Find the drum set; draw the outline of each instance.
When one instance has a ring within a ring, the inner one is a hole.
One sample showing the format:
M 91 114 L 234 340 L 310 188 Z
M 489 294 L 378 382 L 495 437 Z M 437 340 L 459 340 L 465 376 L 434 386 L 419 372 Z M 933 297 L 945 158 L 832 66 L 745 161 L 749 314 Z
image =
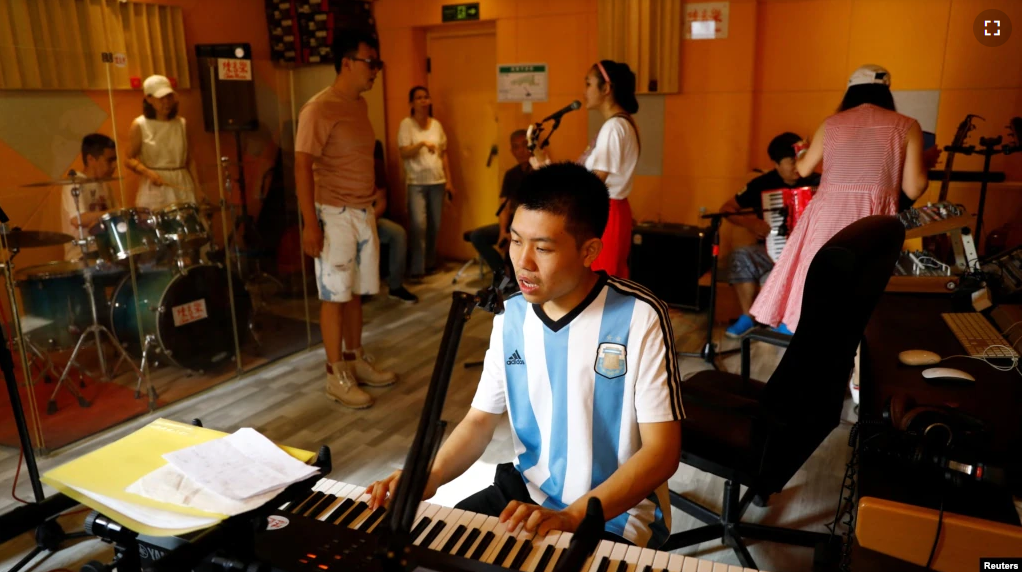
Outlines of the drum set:
M 241 280 L 231 280 L 226 269 L 219 263 L 209 223 L 217 207 L 187 203 L 173 204 L 156 211 L 137 207 L 107 211 L 88 229 L 82 227 L 79 197 L 83 185 L 111 180 L 74 178 L 63 181 L 49 181 L 28 186 L 68 185 L 75 201 L 79 238 L 62 233 L 15 230 L 3 233 L 8 254 L 3 266 L 8 282 L 20 291 L 24 313 L 20 317 L 20 340 L 39 373 L 29 383 L 40 377 L 48 381 L 56 370 L 49 354 L 74 348 L 46 406 L 48 415 L 57 412 L 56 396 L 62 387 L 74 395 L 82 408 L 91 405 L 67 377 L 72 369 L 85 372 L 77 360 L 82 349 L 91 343 L 96 349 L 101 379 L 108 381 L 126 360 L 137 375 L 135 397 L 139 399 L 144 381 L 152 408 L 158 396 L 145 370 L 163 361 L 196 374 L 211 371 L 232 362 L 237 348 L 232 304 L 237 304 L 237 321 L 252 330 L 250 298 Z M 14 271 L 13 259 L 22 248 L 62 245 L 73 241 L 83 252 L 80 260 L 51 262 Z M 110 341 L 118 358 L 112 369 L 108 367 L 102 341 Z M 11 287 L 7 288 L 12 308 L 16 308 Z

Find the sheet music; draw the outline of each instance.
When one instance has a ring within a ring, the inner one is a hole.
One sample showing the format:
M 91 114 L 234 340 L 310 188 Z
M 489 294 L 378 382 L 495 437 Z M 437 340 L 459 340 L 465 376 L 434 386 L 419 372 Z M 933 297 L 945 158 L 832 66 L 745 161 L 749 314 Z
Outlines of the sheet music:
M 272 491 L 299 481 L 317 473 L 317 468 L 303 463 L 290 456 L 268 439 L 253 429 L 244 427 L 231 435 L 162 455 L 165 460 L 198 485 L 230 499 L 245 500 Z
M 232 516 L 258 508 L 276 496 L 283 487 L 240 501 L 226 497 L 203 487 L 188 477 L 170 463 L 144 476 L 126 488 L 126 492 L 143 496 L 158 501 L 197 509 L 208 512 Z

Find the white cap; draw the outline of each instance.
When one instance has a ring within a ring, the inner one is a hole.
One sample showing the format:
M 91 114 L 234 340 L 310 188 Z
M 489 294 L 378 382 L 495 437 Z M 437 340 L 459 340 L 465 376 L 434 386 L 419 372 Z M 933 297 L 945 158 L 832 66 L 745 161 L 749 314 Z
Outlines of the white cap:
M 884 68 L 878 65 L 870 64 L 862 66 L 853 72 L 850 77 L 848 83 L 848 87 L 856 85 L 878 84 L 888 86 L 891 84 L 890 73 Z
M 144 95 L 151 95 L 157 98 L 161 98 L 171 93 L 175 93 L 167 77 L 160 75 L 151 75 L 144 81 L 143 86 Z

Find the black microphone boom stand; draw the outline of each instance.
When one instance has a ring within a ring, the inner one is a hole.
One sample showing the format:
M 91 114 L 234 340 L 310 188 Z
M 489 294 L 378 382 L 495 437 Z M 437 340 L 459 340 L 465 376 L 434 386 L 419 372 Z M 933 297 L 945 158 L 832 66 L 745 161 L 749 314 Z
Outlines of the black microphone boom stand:
M 778 211 L 784 213 L 788 212 L 786 206 L 775 209 L 765 209 L 759 210 L 747 209 L 729 212 L 721 212 L 702 215 L 701 219 L 710 219 L 710 234 L 712 245 L 711 281 L 705 343 L 700 352 L 676 352 L 677 357 L 690 357 L 701 358 L 716 370 L 720 370 L 716 358 L 735 354 L 741 352 L 741 347 L 722 351 L 717 350 L 717 345 L 713 340 L 713 332 L 715 323 L 716 301 L 716 290 L 720 242 L 720 227 L 723 218 Z
M 77 503 L 63 494 L 56 494 L 46 499 L 42 486 L 33 446 L 30 436 L 16 379 L 13 358 L 2 329 L 0 329 L 0 369 L 4 378 L 35 502 L 12 510 L 0 517 L 0 544 L 34 527 L 36 546 L 23 558 L 11 568 L 10 572 L 20 570 L 44 551 L 57 551 L 65 540 L 85 537 L 85 533 L 66 534 L 54 517 Z M 7 249 L 7 259 L 2 264 L 12 312 L 12 336 L 17 338 L 23 364 L 27 364 L 24 339 L 20 332 L 20 325 L 13 289 L 13 258 L 17 253 L 17 247 Z M 6 233 L 6 224 L 9 219 L 0 208 L 0 225 L 5 226 L 0 232 Z M 30 384 L 27 391 L 35 391 Z

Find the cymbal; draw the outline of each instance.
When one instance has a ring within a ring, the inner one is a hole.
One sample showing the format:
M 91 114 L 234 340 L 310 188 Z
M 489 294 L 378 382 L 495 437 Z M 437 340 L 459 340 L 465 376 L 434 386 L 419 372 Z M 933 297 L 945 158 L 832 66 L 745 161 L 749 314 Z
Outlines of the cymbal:
M 15 229 L 5 234 L 5 238 L 8 248 L 28 248 L 54 246 L 68 243 L 75 239 L 72 236 L 64 233 L 43 231 L 28 231 Z
M 88 178 L 83 177 L 79 178 L 75 178 L 61 179 L 32 183 L 21 185 L 21 188 L 45 187 L 54 186 L 61 186 L 77 184 L 86 184 L 118 181 L 122 179 L 115 177 L 110 177 Z

